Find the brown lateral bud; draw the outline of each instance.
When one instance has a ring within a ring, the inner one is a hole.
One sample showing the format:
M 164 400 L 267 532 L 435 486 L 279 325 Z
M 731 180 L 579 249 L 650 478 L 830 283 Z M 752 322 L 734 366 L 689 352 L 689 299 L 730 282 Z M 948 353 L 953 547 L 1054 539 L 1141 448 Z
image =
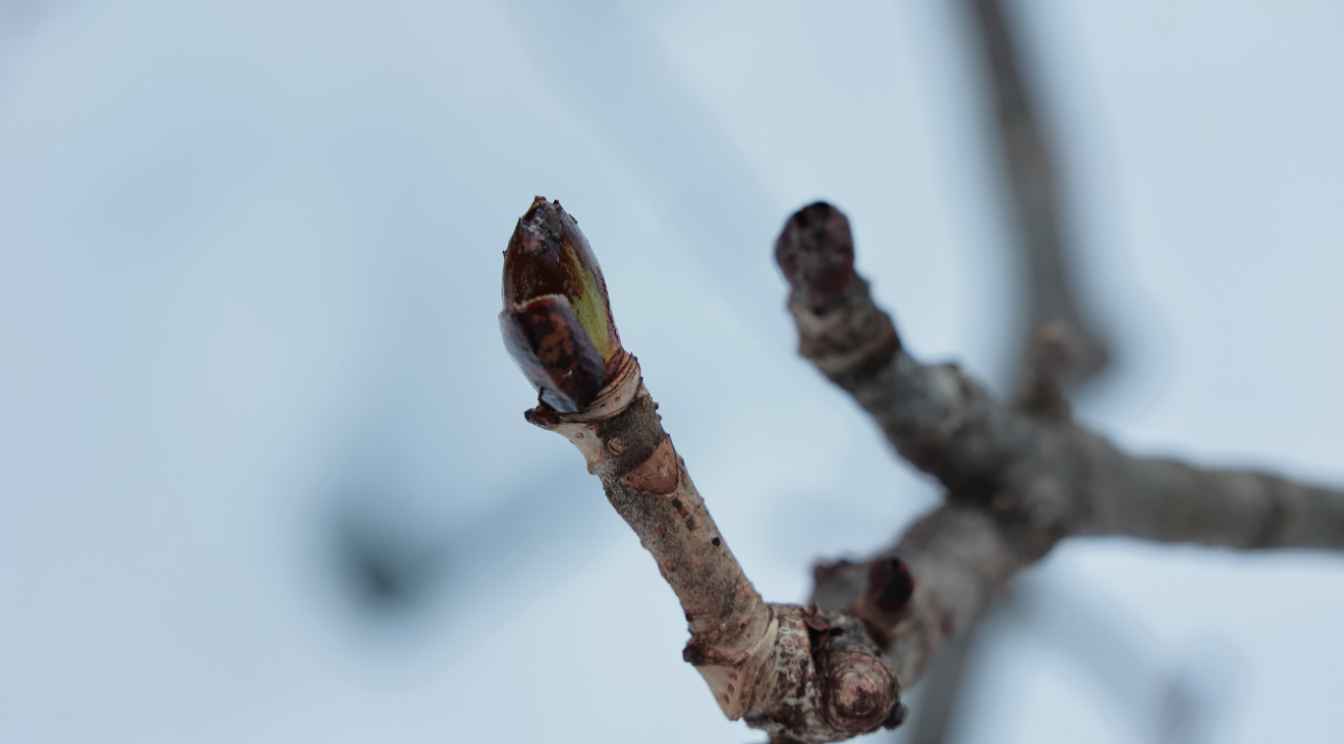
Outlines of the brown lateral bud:
M 507 247 L 503 269 L 501 326 L 506 347 L 529 380 L 538 388 L 543 402 L 560 412 L 579 412 L 597 398 L 624 354 L 612 317 L 606 286 L 599 266 L 575 220 L 559 204 L 538 196 L 519 220 Z
M 895 613 L 905 609 L 913 595 L 915 587 L 915 580 L 904 561 L 897 557 L 876 559 L 870 566 L 868 593 L 871 603 L 884 612 Z
M 826 202 L 815 202 L 797 211 L 789 218 L 776 241 L 775 250 L 776 261 L 793 289 L 795 297 L 811 307 L 820 309 L 830 304 L 847 288 L 854 277 L 854 246 L 849 221 L 843 213 Z

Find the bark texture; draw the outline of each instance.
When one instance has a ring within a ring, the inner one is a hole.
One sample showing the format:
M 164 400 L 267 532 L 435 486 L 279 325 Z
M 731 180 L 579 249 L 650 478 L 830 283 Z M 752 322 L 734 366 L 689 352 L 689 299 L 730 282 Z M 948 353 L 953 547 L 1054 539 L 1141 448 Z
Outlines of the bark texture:
M 531 424 L 563 434 L 584 454 L 590 472 L 600 479 L 609 502 L 633 530 L 682 604 L 691 635 L 682 656 L 701 673 L 725 716 L 733 720 L 743 719 L 780 741 L 821 742 L 842 740 L 880 727 L 899 707 L 897 682 L 861 623 L 851 617 L 796 605 L 766 603 L 751 584 L 713 520 L 660 421 L 656 404 L 642 382 L 637 360 L 629 354 L 610 387 L 585 411 L 564 414 L 543 403 L 526 413 Z

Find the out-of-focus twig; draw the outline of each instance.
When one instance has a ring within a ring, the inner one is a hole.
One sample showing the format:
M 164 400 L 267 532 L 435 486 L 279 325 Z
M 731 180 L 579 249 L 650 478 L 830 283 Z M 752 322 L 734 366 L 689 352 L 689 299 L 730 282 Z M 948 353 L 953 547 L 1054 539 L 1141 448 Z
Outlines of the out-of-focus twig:
M 1075 344 L 1076 362 L 1070 366 L 1070 384 L 1079 384 L 1097 375 L 1106 365 L 1110 354 L 1107 336 L 1095 325 L 1077 296 L 1075 277 L 1078 252 L 1072 243 L 1065 205 L 1066 196 L 1056 148 L 1052 148 L 1029 78 L 1018 38 L 1000 0 L 963 0 L 960 4 L 974 38 L 993 117 L 990 129 L 1013 225 L 1010 238 L 1017 248 L 1025 309 L 1021 333 L 1023 354 L 1030 354 L 1031 336 L 1044 326 L 1062 323 Z M 1020 373 L 1030 370 L 1030 360 L 1024 360 Z
M 1097 327 L 1079 302 L 1073 276 L 1077 250 L 1070 242 L 1056 154 L 1046 134 L 1021 53 L 1021 45 L 1000 0 L 962 0 L 959 9 L 966 18 L 967 37 L 975 48 L 985 92 L 990 101 L 988 127 L 1003 177 L 1003 192 L 1010 208 L 1022 306 L 1019 324 L 1021 338 L 1016 369 L 1010 376 L 1024 404 L 1040 409 L 1067 407 L 1064 390 L 1097 377 L 1109 364 L 1111 353 L 1107 335 Z M 943 654 L 931 669 L 905 739 L 910 744 L 941 744 L 947 741 L 965 678 L 978 667 L 973 655 L 978 629 Z
M 949 643 L 941 654 L 932 661 L 915 702 L 910 705 L 912 718 L 908 728 L 892 734 L 907 744 L 938 744 L 949 740 L 956 714 L 960 709 L 969 683 L 976 677 L 971 671 L 979 659 L 972 646 L 984 639 L 990 618 L 969 628 L 964 636 Z
M 1127 716 L 1127 724 L 1137 740 L 1166 744 L 1196 744 L 1215 704 L 1217 690 L 1200 692 L 1191 674 L 1202 666 L 1197 659 L 1171 664 L 1156 657 L 1146 645 L 1144 635 L 1135 629 L 1141 626 L 1101 596 L 1061 584 L 1058 574 L 1051 578 L 1036 576 L 1036 580 L 1019 583 L 1005 600 L 996 605 L 995 619 L 1002 634 L 1028 634 L 1062 652 L 1071 664 L 1117 701 L 1117 705 L 1133 715 Z
M 875 305 L 865 280 L 853 271 L 854 248 L 847 218 L 828 203 L 816 203 L 794 213 L 780 235 L 775 254 L 791 286 L 789 307 L 797 326 L 801 354 L 866 410 L 901 456 L 942 483 L 949 503 L 915 522 L 891 550 L 864 564 L 850 564 L 818 573 L 817 602 L 830 609 L 850 607 L 872 628 L 890 630 L 889 657 L 902 684 L 917 679 L 950 638 L 974 623 L 1009 579 L 1069 535 L 1121 535 L 1163 542 L 1180 542 L 1250 549 L 1281 547 L 1344 548 L 1344 493 L 1249 470 L 1198 467 L 1167 458 L 1131 455 L 1073 421 L 1066 408 L 1028 408 L 1000 403 L 954 364 L 923 364 L 908 354 L 890 316 Z M 880 596 L 856 591 L 859 577 L 897 558 L 920 583 L 936 585 L 942 596 L 921 596 L 890 611 Z M 1040 375 L 1044 385 L 1063 379 L 1052 371 Z
M 789 305 L 799 336 L 800 352 L 829 380 L 849 393 L 877 424 L 895 450 L 917 468 L 941 482 L 953 504 L 974 504 L 1003 515 L 1014 514 L 1036 528 L 1051 522 L 1063 534 L 1128 536 L 1155 541 L 1250 549 L 1344 547 L 1344 491 L 1304 483 L 1250 469 L 1197 466 L 1170 458 L 1130 454 L 1072 419 L 1066 410 L 1039 411 L 996 400 L 981 384 L 952 363 L 926 364 L 909 355 L 890 316 L 875 304 L 866 281 L 853 268 L 853 241 L 847 217 L 833 206 L 819 201 L 798 211 L 787 222 L 777 244 L 776 256 L 792 287 Z M 849 266 L 849 277 L 842 281 L 840 265 Z

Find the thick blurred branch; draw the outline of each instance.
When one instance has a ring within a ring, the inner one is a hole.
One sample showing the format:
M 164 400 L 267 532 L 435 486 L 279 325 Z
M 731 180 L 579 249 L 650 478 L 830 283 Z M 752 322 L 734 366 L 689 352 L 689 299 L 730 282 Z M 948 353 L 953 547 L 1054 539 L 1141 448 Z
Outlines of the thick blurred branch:
M 790 308 L 799 329 L 800 349 L 828 378 L 849 392 L 874 418 L 898 452 L 945 485 L 949 503 L 921 519 L 890 549 L 867 563 L 834 565 L 819 572 L 815 600 L 826 609 L 851 608 L 886 642 L 898 679 L 907 687 L 954 634 L 972 624 L 1013 574 L 1045 554 L 1065 535 L 1110 534 L 1235 547 L 1344 547 L 1344 493 L 1308 486 L 1252 471 L 1204 469 L 1165 459 L 1131 456 L 1069 420 L 1067 406 L 1039 404 L 1062 400 L 1060 368 L 1073 358 L 1049 353 L 1057 328 L 1043 335 L 1033 374 L 1038 390 L 1018 407 L 999 403 L 953 365 L 923 365 L 906 354 L 891 319 L 873 303 L 865 281 L 852 270 L 854 250 L 847 219 L 830 205 L 816 204 L 799 211 L 787 223 L 777 245 L 777 258 L 791 285 Z M 894 608 L 880 601 L 881 582 L 874 582 L 875 568 L 897 560 L 915 577 L 912 601 Z
M 1190 542 L 1231 547 L 1344 547 L 1344 492 L 1304 485 L 1259 472 L 1202 468 L 1167 459 L 1133 456 L 1071 421 L 1065 407 L 1013 407 L 995 401 L 974 381 L 952 364 L 926 365 L 908 355 L 889 316 L 874 304 L 865 281 L 852 270 L 854 249 L 847 219 L 836 209 L 820 202 L 800 210 L 788 221 L 777 243 L 777 257 L 792 287 L 789 306 L 799 330 L 800 352 L 871 414 L 898 453 L 946 487 L 948 503 L 917 521 L 891 549 L 865 563 L 836 565 L 819 572 L 815 600 L 825 609 L 851 608 L 884 641 L 898 679 L 908 687 L 954 634 L 972 624 L 1013 575 L 1048 552 L 1067 535 L 1124 535 L 1166 542 Z M 896 562 L 914 577 L 912 598 L 906 605 L 883 602 L 879 567 Z M 1042 371 L 1035 375 L 1047 389 L 1060 375 Z
M 1259 471 L 1200 467 L 1169 458 L 1132 455 L 1072 421 L 1064 409 L 1037 410 L 1000 403 L 954 364 L 923 364 L 907 354 L 890 317 L 873 303 L 866 281 L 852 270 L 853 245 L 847 218 L 829 204 L 817 203 L 800 210 L 788 221 L 777 243 L 777 257 L 793 288 L 789 305 L 800 335 L 800 352 L 833 382 L 847 391 L 874 419 L 895 449 L 916 467 L 933 476 L 946 488 L 952 504 L 968 504 L 998 515 L 1001 522 L 1024 526 L 1042 553 L 1064 534 L 1109 535 L 1240 548 L 1338 548 L 1344 545 L 1344 492 L 1300 483 Z M 1058 374 L 1039 374 L 1047 386 Z

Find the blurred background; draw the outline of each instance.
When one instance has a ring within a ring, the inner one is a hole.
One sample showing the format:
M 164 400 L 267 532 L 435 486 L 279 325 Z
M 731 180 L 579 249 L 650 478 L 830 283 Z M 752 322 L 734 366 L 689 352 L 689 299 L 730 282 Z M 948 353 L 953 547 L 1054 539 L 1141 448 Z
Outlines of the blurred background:
M 917 354 L 960 360 L 1003 390 L 1019 350 L 1016 315 L 1025 302 L 974 40 L 958 4 L 924 0 L 872 3 L 546 2 L 223 2 L 4 0 L 0 4 L 0 637 L 0 742 L 750 742 L 762 736 L 724 721 L 698 675 L 679 660 L 686 627 L 674 598 L 569 444 L 523 423 L 535 395 L 504 353 L 498 334 L 500 256 L 515 221 L 537 193 L 558 199 L 578 218 L 602 261 L 625 345 L 639 356 L 670 431 L 746 571 L 769 600 L 805 599 L 815 558 L 860 555 L 885 543 L 940 494 L 893 456 L 855 406 L 799 359 L 770 245 L 790 210 L 822 196 L 850 213 L 862 268 Z M 1080 400 L 1080 416 L 1134 449 L 1272 467 L 1307 479 L 1344 482 L 1339 299 L 1344 249 L 1344 6 L 1334 0 L 1077 3 L 1008 2 L 1066 188 L 1076 289 L 1114 344 L 1114 365 Z M 1251 555 L 1113 541 L 1069 542 L 1020 585 L 976 639 L 947 742 L 1326 742 L 1344 732 L 1344 561 L 1307 552 Z

